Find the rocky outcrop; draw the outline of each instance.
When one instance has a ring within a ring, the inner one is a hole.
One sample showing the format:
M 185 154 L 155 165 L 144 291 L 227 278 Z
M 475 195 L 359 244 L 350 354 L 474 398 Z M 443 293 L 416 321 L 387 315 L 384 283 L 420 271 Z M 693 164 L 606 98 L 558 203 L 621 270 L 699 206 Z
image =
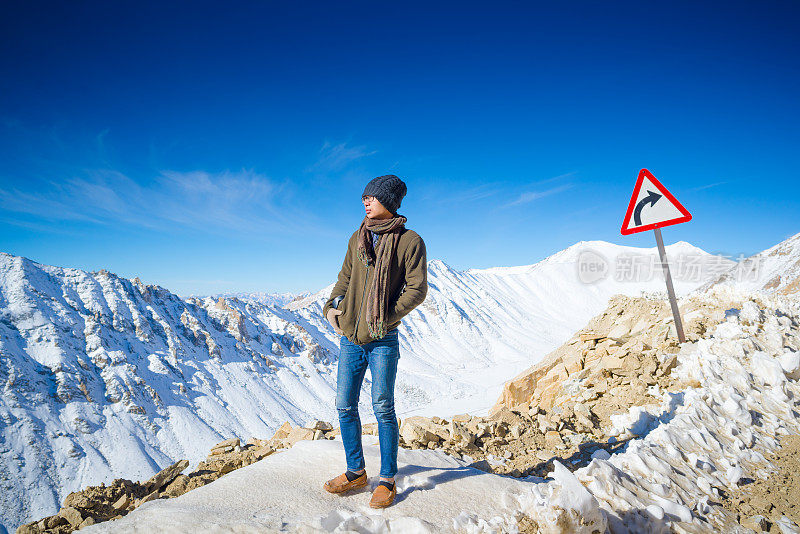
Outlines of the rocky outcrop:
M 657 385 L 663 388 L 669 384 L 668 374 L 675 364 L 678 347 L 671 311 L 668 303 L 660 299 L 634 298 L 618 295 L 610 300 L 608 309 L 591 320 L 587 327 L 579 331 L 567 342 L 542 360 L 507 383 L 490 414 L 503 406 L 511 407 L 524 402 L 532 402 L 541 409 L 548 410 L 570 401 L 590 403 L 603 396 L 624 399 L 622 403 L 631 406 L 647 399 L 647 388 Z M 724 319 L 725 312 L 702 300 L 686 300 L 681 310 L 687 341 L 696 341 L 710 328 Z
M 634 298 L 618 295 L 610 300 L 608 309 L 593 319 L 567 342 L 535 365 L 508 382 L 487 417 L 460 415 L 449 421 L 440 418 L 410 417 L 403 421 L 400 430 L 402 447 L 440 449 L 450 454 L 471 461 L 473 466 L 490 472 L 515 476 L 546 476 L 555 458 L 573 469 L 587 464 L 592 458 L 612 453 L 634 435 L 610 436 L 612 415 L 627 412 L 630 407 L 661 402 L 655 397 L 660 391 L 681 389 L 691 384 L 682 384 L 671 376 L 679 348 L 668 303 L 660 299 L 646 297 Z M 695 341 L 725 318 L 725 309 L 698 298 L 685 300 L 681 309 L 687 341 Z

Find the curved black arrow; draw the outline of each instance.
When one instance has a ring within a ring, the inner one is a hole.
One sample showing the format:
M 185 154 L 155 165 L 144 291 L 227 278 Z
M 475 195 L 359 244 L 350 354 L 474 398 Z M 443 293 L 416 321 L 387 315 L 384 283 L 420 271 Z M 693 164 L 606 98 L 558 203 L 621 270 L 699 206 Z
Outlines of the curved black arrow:
M 635 208 L 634 215 L 634 221 L 636 226 L 641 226 L 641 212 L 644 206 L 649 202 L 651 207 L 662 197 L 662 195 L 649 190 L 648 191 L 648 195 L 640 200 L 637 204 Z

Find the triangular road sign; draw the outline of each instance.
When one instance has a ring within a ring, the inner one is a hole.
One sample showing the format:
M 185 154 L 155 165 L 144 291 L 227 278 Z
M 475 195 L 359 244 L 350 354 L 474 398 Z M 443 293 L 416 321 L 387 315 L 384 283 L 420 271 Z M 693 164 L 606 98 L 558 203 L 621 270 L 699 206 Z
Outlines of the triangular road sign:
M 685 222 L 691 220 L 692 216 L 662 184 L 646 169 L 641 169 L 621 228 L 621 234 L 626 235 Z

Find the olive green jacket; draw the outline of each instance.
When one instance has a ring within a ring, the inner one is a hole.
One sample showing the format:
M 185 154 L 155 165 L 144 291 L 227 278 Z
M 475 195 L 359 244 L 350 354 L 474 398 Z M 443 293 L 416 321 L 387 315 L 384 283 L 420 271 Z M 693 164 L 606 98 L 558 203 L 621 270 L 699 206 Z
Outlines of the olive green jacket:
M 415 231 L 404 228 L 401 232 L 396 252 L 390 266 L 388 295 L 390 295 L 387 311 L 387 332 L 397 328 L 400 324 L 402 318 L 425 300 L 428 291 L 426 248 L 423 240 Z M 350 238 L 340 273 L 329 298 L 324 305 L 322 312 L 325 318 L 332 305 L 333 299 L 340 295 L 345 295 L 337 309 L 342 310 L 342 314 L 338 315 L 338 323 L 345 336 L 353 343 L 361 345 L 374 341 L 369 332 L 366 315 L 366 295 L 368 286 L 374 273 L 374 261 L 366 267 L 357 255 L 357 229 Z

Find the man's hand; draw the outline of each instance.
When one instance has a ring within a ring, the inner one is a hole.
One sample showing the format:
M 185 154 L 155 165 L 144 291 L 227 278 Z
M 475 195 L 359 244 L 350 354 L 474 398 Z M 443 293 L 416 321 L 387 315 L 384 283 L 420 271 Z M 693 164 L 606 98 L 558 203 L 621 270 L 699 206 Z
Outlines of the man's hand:
M 338 316 L 344 312 L 335 308 L 330 308 L 327 313 L 326 317 L 328 321 L 332 326 L 335 332 L 339 335 L 344 335 L 343 331 L 340 328 L 338 322 Z

